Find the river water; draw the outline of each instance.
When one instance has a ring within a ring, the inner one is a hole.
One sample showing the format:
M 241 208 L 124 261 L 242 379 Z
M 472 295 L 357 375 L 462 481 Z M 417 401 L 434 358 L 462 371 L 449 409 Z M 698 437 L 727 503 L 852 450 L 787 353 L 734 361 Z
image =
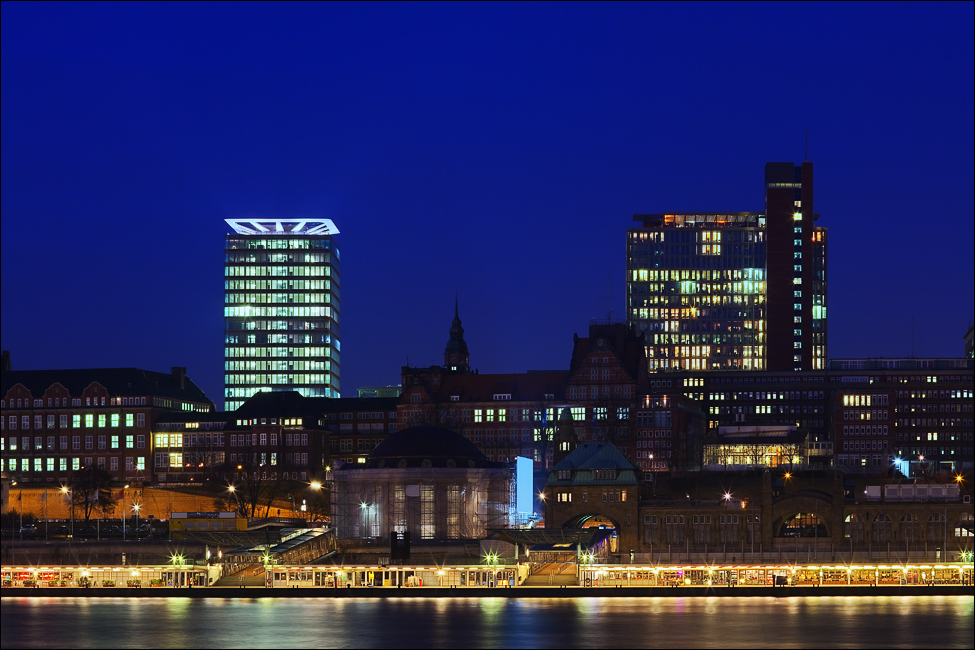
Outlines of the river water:
M 0 648 L 40 647 L 91 648 L 215 648 L 478 647 L 614 648 L 619 647 L 905 647 L 973 647 L 975 597 L 826 597 L 798 598 L 710 598 L 698 597 L 545 599 L 541 598 L 226 599 L 208 598 L 3 598 L 0 602 Z

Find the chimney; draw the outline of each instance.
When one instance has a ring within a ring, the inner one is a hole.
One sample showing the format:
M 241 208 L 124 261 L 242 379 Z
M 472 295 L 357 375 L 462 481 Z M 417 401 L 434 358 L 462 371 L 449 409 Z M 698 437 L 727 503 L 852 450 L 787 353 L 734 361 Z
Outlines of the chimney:
M 179 389 L 185 389 L 186 367 L 171 367 L 171 373 L 175 383 L 178 385 Z
M 2 350 L 2 359 L 0 359 L 0 368 L 5 372 L 11 371 L 12 369 L 10 358 L 10 354 L 9 350 Z

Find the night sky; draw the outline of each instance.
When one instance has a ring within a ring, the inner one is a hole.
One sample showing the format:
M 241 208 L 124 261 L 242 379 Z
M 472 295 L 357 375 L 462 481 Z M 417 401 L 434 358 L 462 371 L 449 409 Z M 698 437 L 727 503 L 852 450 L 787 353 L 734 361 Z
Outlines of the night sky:
M 131 366 L 163 371 L 180 364 L 220 407 L 223 384 L 223 250 L 226 218 L 318 216 L 335 220 L 342 257 L 342 390 L 351 397 L 359 386 L 399 383 L 399 366 L 440 364 L 457 292 L 473 366 L 484 373 L 568 368 L 574 331 L 584 336 L 591 318 L 624 318 L 625 233 L 635 212 L 762 210 L 765 162 L 803 160 L 803 129 L 809 128 L 808 158 L 815 164 L 815 208 L 829 232 L 829 357 L 910 356 L 928 356 L 963 356 L 963 335 L 973 317 L 973 78 L 973 3 L 945 4 L 564 5 L 52 4 L 2 3 L 2 199 L 2 342 L 16 369 Z

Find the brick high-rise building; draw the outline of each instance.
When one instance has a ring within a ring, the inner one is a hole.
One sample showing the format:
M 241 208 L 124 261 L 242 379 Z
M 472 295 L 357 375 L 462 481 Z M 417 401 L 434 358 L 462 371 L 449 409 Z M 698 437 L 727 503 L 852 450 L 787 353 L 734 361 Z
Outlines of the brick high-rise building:
M 826 354 L 826 229 L 813 225 L 819 215 L 813 212 L 812 163 L 805 162 L 798 166 L 788 163 L 767 163 L 765 174 L 765 212 L 714 212 L 639 214 L 633 218 L 642 224 L 627 231 L 627 292 L 628 322 L 647 338 L 648 370 L 758 370 L 791 371 L 824 369 Z

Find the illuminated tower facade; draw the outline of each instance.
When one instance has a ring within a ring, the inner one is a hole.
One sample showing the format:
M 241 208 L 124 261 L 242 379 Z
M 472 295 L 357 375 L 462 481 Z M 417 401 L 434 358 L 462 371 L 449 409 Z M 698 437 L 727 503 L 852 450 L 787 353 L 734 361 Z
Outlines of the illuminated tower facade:
M 812 199 L 812 164 L 770 163 L 766 165 L 766 204 L 764 212 L 714 212 L 639 214 L 633 217 L 640 225 L 627 231 L 627 282 L 628 322 L 646 336 L 649 370 L 823 370 L 826 356 L 826 229 L 815 226 Z
M 233 232 L 226 237 L 225 262 L 225 411 L 235 410 L 249 397 L 260 391 L 296 391 L 308 397 L 340 397 L 340 254 L 333 237 L 339 232 L 329 219 L 226 219 Z

